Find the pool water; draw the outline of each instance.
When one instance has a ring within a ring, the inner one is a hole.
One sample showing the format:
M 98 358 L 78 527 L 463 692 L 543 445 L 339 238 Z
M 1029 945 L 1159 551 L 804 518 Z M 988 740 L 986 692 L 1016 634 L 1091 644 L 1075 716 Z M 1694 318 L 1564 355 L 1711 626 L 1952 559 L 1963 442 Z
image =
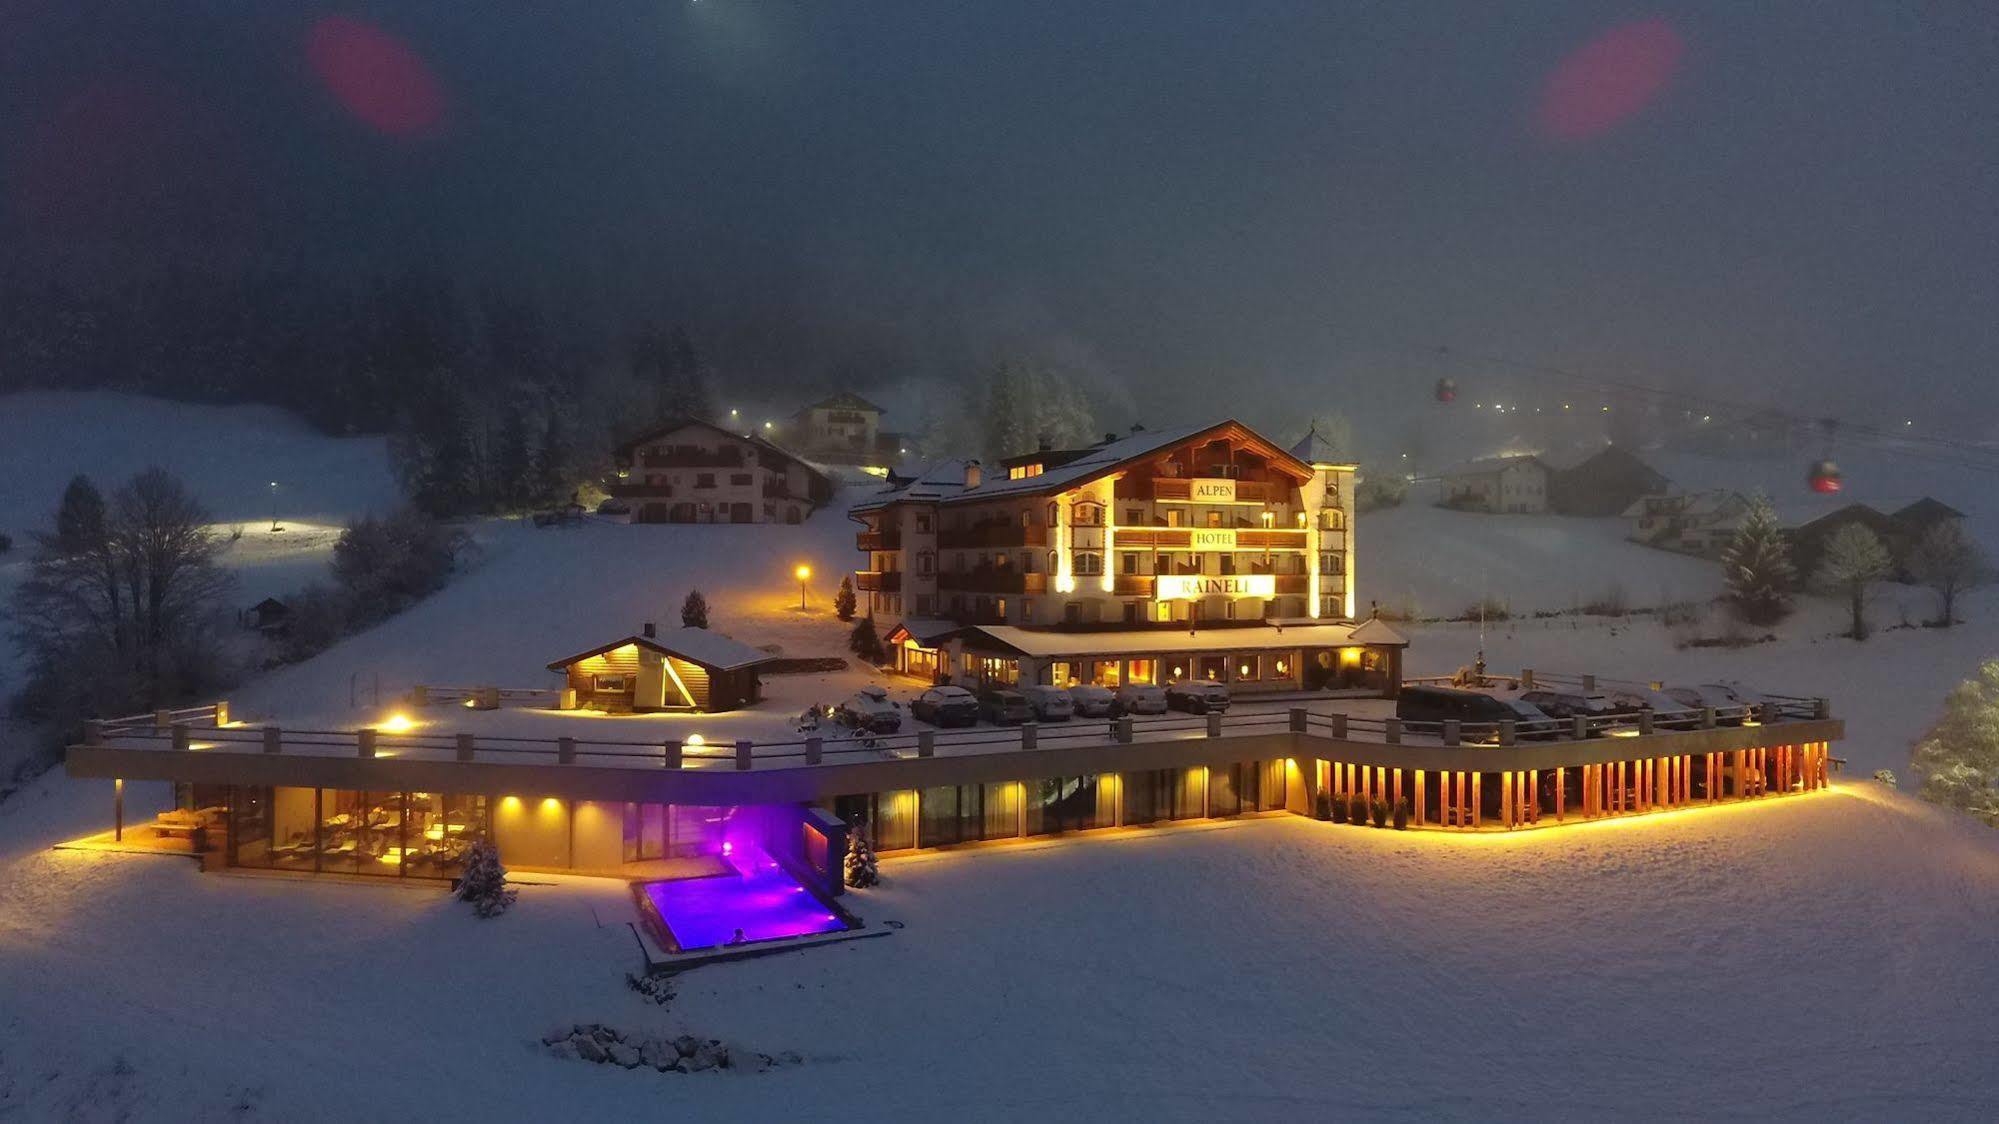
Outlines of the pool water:
M 681 951 L 844 930 L 848 922 L 759 848 L 736 841 L 722 857 L 736 870 L 734 874 L 648 883 L 641 888 Z

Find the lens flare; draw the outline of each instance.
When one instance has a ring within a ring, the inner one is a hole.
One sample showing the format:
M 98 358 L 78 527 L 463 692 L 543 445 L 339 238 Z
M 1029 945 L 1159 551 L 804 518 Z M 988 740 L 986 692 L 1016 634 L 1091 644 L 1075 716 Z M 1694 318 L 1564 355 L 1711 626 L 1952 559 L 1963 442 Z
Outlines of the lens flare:
M 1560 142 L 1586 141 L 1615 129 L 1652 103 L 1677 71 L 1686 47 L 1681 35 L 1663 18 L 1653 18 L 1615 26 L 1571 53 L 1550 74 L 1542 89 L 1536 113 L 1536 127 L 1545 138 Z
M 393 136 L 418 137 L 436 133 L 445 121 L 444 91 L 423 59 L 407 44 L 370 23 L 348 16 L 328 16 L 315 21 L 308 35 L 307 61 L 323 85 L 348 112 L 373 129 Z

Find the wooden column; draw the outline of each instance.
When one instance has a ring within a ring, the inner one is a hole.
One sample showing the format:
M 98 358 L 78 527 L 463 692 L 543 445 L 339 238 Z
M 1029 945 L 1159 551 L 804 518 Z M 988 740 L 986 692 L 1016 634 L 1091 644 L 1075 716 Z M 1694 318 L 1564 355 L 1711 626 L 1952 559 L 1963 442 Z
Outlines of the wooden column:
M 1562 822 L 1565 818 L 1566 789 L 1565 780 L 1565 767 L 1556 767 L 1555 772 L 1555 815 L 1557 822 Z
M 1474 772 L 1471 776 L 1471 797 L 1470 810 L 1474 829 L 1482 826 L 1482 773 Z
M 1514 797 L 1513 784 L 1515 774 L 1511 771 L 1504 771 L 1500 774 L 1502 805 L 1502 826 L 1510 830 L 1515 826 L 1514 813 Z
M 1425 809 L 1426 797 L 1425 770 L 1415 770 L 1414 775 L 1414 809 L 1413 822 L 1419 827 L 1425 825 Z

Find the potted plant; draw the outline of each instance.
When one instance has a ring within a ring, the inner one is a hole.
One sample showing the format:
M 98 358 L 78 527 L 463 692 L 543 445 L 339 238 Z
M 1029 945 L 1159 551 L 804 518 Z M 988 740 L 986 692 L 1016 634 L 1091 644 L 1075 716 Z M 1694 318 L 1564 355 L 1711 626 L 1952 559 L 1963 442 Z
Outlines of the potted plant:
M 1390 811 L 1388 802 L 1384 800 L 1373 800 L 1369 809 L 1373 827 L 1382 828 L 1386 827 L 1389 819 Z
M 1408 829 L 1411 812 L 1410 806 L 1406 800 L 1400 800 L 1394 805 L 1392 822 L 1394 829 L 1400 831 Z
M 1322 792 L 1321 797 L 1327 804 L 1332 822 L 1339 824 L 1347 824 L 1349 817 L 1349 809 L 1345 796 Z
M 1321 821 L 1327 821 L 1334 818 L 1333 809 L 1333 803 L 1330 792 L 1318 792 L 1315 802 L 1315 818 Z

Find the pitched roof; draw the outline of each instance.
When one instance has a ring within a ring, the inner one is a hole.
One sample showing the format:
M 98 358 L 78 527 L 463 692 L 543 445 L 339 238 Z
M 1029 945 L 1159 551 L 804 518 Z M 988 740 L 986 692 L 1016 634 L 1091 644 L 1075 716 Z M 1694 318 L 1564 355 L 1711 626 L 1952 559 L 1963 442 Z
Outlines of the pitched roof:
M 1946 519 L 1964 519 L 1963 513 L 1931 497 L 1926 496 L 1893 512 L 1891 518 L 1901 522 L 1923 525 Z
M 628 636 L 548 664 L 548 670 L 561 670 L 582 660 L 630 645 L 681 658 L 714 671 L 725 671 L 754 666 L 772 660 L 776 657 L 719 633 L 704 629 L 683 627 L 669 630 L 659 637 Z
M 882 408 L 852 392 L 843 390 L 834 394 L 823 400 L 808 405 L 805 409 L 848 409 L 872 411 L 879 414 L 885 412 Z
M 877 510 L 891 503 L 908 500 L 928 502 L 937 502 L 964 490 L 964 460 L 942 459 L 927 464 L 912 477 L 897 477 L 887 486 L 851 508 L 850 513 Z
M 701 428 L 718 435 L 745 442 L 754 447 L 800 465 L 823 479 L 830 480 L 820 468 L 805 459 L 778 446 L 761 436 L 738 433 L 706 420 L 690 417 L 679 417 L 667 421 L 618 445 L 615 451 L 620 455 L 627 455 L 640 446 L 649 444 L 684 429 Z
M 1437 474 L 1442 477 L 1486 475 L 1499 472 L 1519 464 L 1531 463 L 1546 469 L 1547 465 L 1536 454 L 1517 454 L 1471 460 L 1442 470 Z
M 1309 465 L 1337 465 L 1351 463 L 1327 439 L 1318 433 L 1315 422 L 1304 437 L 1292 446 L 1288 452 L 1300 461 Z

